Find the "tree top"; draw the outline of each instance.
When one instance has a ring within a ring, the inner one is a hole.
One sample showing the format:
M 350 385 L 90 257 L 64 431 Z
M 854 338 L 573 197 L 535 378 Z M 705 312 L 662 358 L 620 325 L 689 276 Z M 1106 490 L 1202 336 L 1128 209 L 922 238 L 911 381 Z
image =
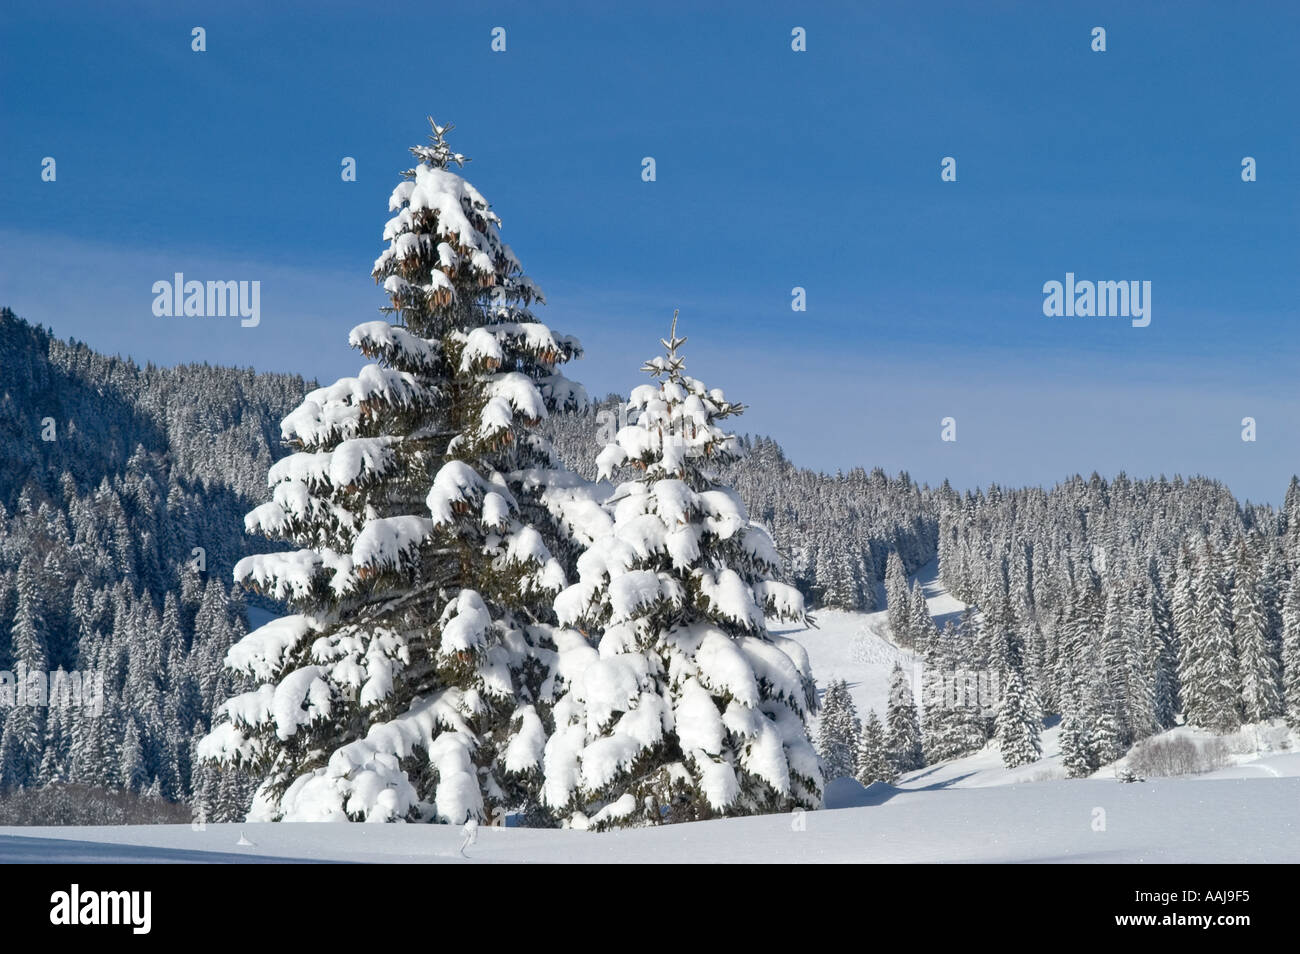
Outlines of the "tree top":
M 427 116 L 432 132 L 429 138 L 429 146 L 410 146 L 411 153 L 423 163 L 438 168 L 446 168 L 452 161 L 459 167 L 463 167 L 464 163 L 470 160 L 463 155 L 452 151 L 445 140 L 446 134 L 456 127 L 452 124 L 438 125 L 432 116 Z M 408 170 L 406 174 L 410 177 L 414 177 L 414 170 Z

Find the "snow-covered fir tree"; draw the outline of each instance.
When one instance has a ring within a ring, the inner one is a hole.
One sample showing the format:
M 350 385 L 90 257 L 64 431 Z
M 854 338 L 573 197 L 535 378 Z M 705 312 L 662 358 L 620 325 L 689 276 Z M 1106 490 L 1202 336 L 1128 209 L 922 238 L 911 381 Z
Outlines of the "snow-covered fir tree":
M 897 775 L 925 767 L 918 710 L 909 678 L 900 665 L 895 663 L 890 675 L 887 714 L 887 728 L 886 745 L 890 764 Z
M 923 645 L 922 728 L 923 750 L 930 763 L 960 758 L 980 750 L 987 741 L 985 720 L 982 714 L 978 677 L 970 662 L 972 641 L 949 621 L 941 632 L 930 637 Z
M 927 600 L 920 582 L 915 581 L 911 590 L 909 600 L 910 605 L 908 622 L 910 629 L 910 634 L 913 648 L 920 650 L 932 638 L 936 635 L 937 631 L 929 612 Z
M 1130 744 L 1158 732 L 1162 727 L 1158 717 L 1157 702 L 1161 682 L 1158 670 L 1165 664 L 1161 651 L 1158 629 L 1153 610 L 1153 603 L 1147 592 L 1149 582 L 1145 574 L 1134 571 L 1130 577 L 1123 621 L 1124 676 L 1121 682 L 1126 692 L 1121 701 Z
M 1107 594 L 1103 625 L 1095 656 L 1097 668 L 1093 671 L 1103 681 L 1097 687 L 1108 701 L 1104 707 L 1115 725 L 1120 740 L 1129 738 L 1131 734 L 1125 703 L 1130 697 L 1130 660 L 1129 643 L 1131 633 L 1128 628 L 1129 618 L 1125 595 L 1119 586 L 1114 586 Z
M 891 762 L 887 749 L 885 730 L 875 709 L 869 711 L 868 716 L 863 726 L 856 757 L 854 778 L 864 786 L 879 781 L 891 784 L 896 781 L 898 776 Z
M 899 552 L 891 550 L 888 557 L 885 579 L 886 601 L 888 620 L 895 642 L 902 646 L 912 646 L 914 642 L 912 632 L 912 605 L 904 567 Z
M 929 754 L 932 761 L 937 762 L 956 757 L 942 741 L 946 726 L 946 719 L 951 710 L 950 689 L 952 678 L 946 652 L 946 641 L 953 628 L 950 622 L 943 633 L 934 630 L 917 648 L 920 652 L 922 669 L 920 709 L 923 750 Z
M 1197 555 L 1192 586 L 1196 590 L 1195 614 L 1190 636 L 1183 639 L 1179 675 L 1185 715 L 1189 723 L 1218 732 L 1229 732 L 1239 727 L 1241 720 L 1241 692 L 1240 670 L 1230 626 L 1231 609 L 1221 566 L 1221 557 L 1203 540 Z
M 1059 742 L 1063 765 L 1068 778 L 1082 778 L 1091 775 L 1096 769 L 1093 740 L 1085 714 L 1078 699 L 1070 692 L 1063 701 L 1063 711 L 1059 732 Z
M 1119 707 L 1106 679 L 1099 675 L 1093 680 L 1092 689 L 1085 711 L 1090 728 L 1089 736 L 1090 754 L 1089 762 L 1094 766 L 1106 765 L 1120 759 L 1126 749 L 1127 732 L 1118 713 Z
M 838 778 L 854 777 L 861 732 L 861 725 L 846 680 L 831 680 L 823 694 L 820 713 L 818 717 L 817 747 L 823 762 L 823 779 L 828 782 Z
M 1282 614 L 1282 655 L 1283 701 L 1287 723 L 1293 728 L 1300 728 L 1300 572 L 1293 574 L 1286 593 Z
M 551 601 L 565 583 L 565 571 L 551 549 L 563 538 L 538 500 L 556 462 L 535 427 L 550 411 L 581 405 L 586 396 L 557 369 L 581 352 L 575 339 L 552 332 L 530 310 L 543 297 L 499 234 L 500 219 L 477 189 L 454 171 L 466 161 L 446 144 L 447 128 L 432 122 L 430 145 L 412 148 L 417 163 L 392 193 L 384 239 L 389 243 L 372 272 L 389 297 L 391 321 L 372 321 L 353 328 L 348 342 L 373 361 L 356 375 L 312 392 L 282 423 L 282 435 L 299 450 L 270 469 L 273 498 L 247 516 L 248 531 L 294 542 L 299 550 L 247 557 L 234 569 L 237 580 L 298 610 L 249 634 L 228 653 L 227 664 L 257 683 L 221 706 L 222 720 L 200 747 L 200 755 L 247 766 L 262 779 L 250 816 L 256 819 L 325 820 L 481 819 L 500 809 L 537 810 L 554 652 L 550 639 Z M 232 797 L 225 786 L 216 793 L 218 809 Z
M 630 421 L 598 457 L 602 476 L 630 470 L 637 476 L 618 484 L 599 509 L 580 499 L 564 508 L 591 543 L 577 561 L 579 580 L 555 600 L 559 620 L 570 627 L 556 633 L 564 695 L 555 706 L 555 729 L 545 753 L 546 801 L 576 825 L 602 828 L 816 807 L 821 799 L 820 761 L 807 736 L 807 722 L 816 705 L 815 687 L 802 646 L 768 631 L 765 617 L 802 622 L 805 610 L 799 590 L 779 581 L 780 559 L 768 531 L 750 520 L 737 493 L 717 481 L 716 469 L 740 451 L 737 439 L 718 424 L 744 409 L 685 373 L 675 321 L 663 354 L 642 367 L 658 383 L 634 388 L 628 403 Z
M 995 738 L 1004 764 L 1010 769 L 1039 760 L 1041 753 L 1041 718 L 1037 696 L 1025 677 L 1022 651 L 1015 636 L 1008 634 L 1001 640 L 999 667 L 1000 674 L 999 685 L 1000 692 L 995 719 Z
M 128 719 L 123 739 L 120 771 L 122 787 L 131 790 L 141 790 L 146 784 L 148 778 L 137 724 L 134 719 Z
M 1272 617 L 1266 597 L 1269 587 L 1258 563 L 1243 539 L 1239 540 L 1231 597 L 1234 641 L 1241 672 L 1240 692 L 1245 722 L 1261 722 L 1272 718 L 1282 713 L 1280 669 Z
M 16 582 L 16 609 L 11 630 L 13 680 L 0 691 L 10 697 L 3 700 L 5 719 L 0 736 L 0 790 L 35 784 L 40 773 L 47 701 L 45 672 L 48 667 L 45 612 L 41 592 L 37 557 L 30 553 L 20 564 Z

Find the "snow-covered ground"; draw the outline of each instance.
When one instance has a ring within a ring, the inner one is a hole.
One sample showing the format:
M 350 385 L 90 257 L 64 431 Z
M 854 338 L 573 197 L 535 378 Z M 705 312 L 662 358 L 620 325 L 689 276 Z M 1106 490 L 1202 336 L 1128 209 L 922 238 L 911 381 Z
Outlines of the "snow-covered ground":
M 487 862 L 660 863 L 755 862 L 1300 862 L 1300 778 L 1261 777 L 1257 779 L 1167 780 L 1130 784 L 1097 780 L 1049 782 L 993 788 L 947 788 L 903 791 L 880 785 L 865 790 L 852 781 L 836 783 L 829 794 L 836 803 L 857 802 L 860 807 L 718 821 L 601 834 L 573 831 L 482 828 L 461 856 L 464 833 L 459 827 L 432 825 L 299 824 L 209 825 L 200 832 L 184 826 L 0 829 L 0 862 L 248 862 L 325 861 L 446 863 Z
M 0 828 L 0 864 L 22 862 L 273 862 L 322 861 L 441 863 L 575 862 L 705 863 L 710 862 L 1300 862 L 1300 741 L 1280 730 L 1250 727 L 1228 740 L 1230 766 L 1204 775 L 1119 784 L 1110 765 L 1089 780 L 1064 780 L 1055 725 L 1044 730 L 1042 760 L 1008 771 L 994 748 L 903 776 L 896 787 L 877 784 L 867 789 L 845 778 L 828 786 L 824 811 L 738 819 L 600 834 L 575 831 L 479 828 L 472 844 L 460 827 L 431 825 L 277 824 L 79 828 Z M 916 660 L 892 644 L 885 613 L 817 613 L 818 629 L 791 634 L 807 647 L 820 686 L 840 677 L 847 681 L 859 711 L 885 711 L 888 675 L 896 660 L 910 670 Z M 936 582 L 933 564 L 918 574 L 939 624 L 964 608 Z M 1165 735 L 1188 735 L 1203 743 L 1211 737 L 1182 726 Z

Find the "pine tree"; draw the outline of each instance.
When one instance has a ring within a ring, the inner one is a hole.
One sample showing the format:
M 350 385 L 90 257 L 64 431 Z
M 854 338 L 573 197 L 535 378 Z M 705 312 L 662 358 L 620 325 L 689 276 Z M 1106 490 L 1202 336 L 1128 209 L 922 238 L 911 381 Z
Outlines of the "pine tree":
M 1042 629 L 1035 618 L 1036 610 L 1026 609 L 1017 614 L 1018 624 L 1016 634 L 1023 652 L 1024 673 L 1026 685 L 1034 690 L 1038 698 L 1040 711 L 1046 710 L 1051 696 L 1051 681 L 1048 670 L 1049 656 L 1049 648 Z
M 140 791 L 147 785 L 149 780 L 145 767 L 145 761 L 136 719 L 132 718 L 127 722 L 125 735 L 122 742 L 119 767 L 119 781 L 122 787 L 128 791 Z
M 42 787 L 54 784 L 58 784 L 66 781 L 58 757 L 56 749 L 48 745 L 43 752 L 41 764 L 37 780 L 37 786 Z
M 932 763 L 946 760 L 953 757 L 946 739 L 948 726 L 953 708 L 950 689 L 953 679 L 952 664 L 948 657 L 948 643 L 954 633 L 950 622 L 943 633 L 934 630 L 919 647 L 922 655 L 922 697 L 920 701 L 923 749 L 929 756 Z
M 213 820 L 220 822 L 236 822 L 242 820 L 247 813 L 248 807 L 240 772 L 231 765 L 220 771 L 215 787 L 215 798 L 213 804 Z
M 1079 702 L 1073 698 L 1063 704 L 1064 711 L 1060 725 L 1059 740 L 1063 763 L 1068 778 L 1082 778 L 1090 776 L 1098 767 L 1094 764 L 1092 741 L 1085 719 L 1077 707 Z
M 912 631 L 911 604 L 904 566 L 897 550 L 891 550 L 887 559 L 885 581 L 887 617 L 894 640 L 898 645 L 911 647 L 914 643 Z
M 1054 671 L 1057 697 L 1063 700 L 1068 697 L 1081 699 L 1090 691 L 1084 682 L 1084 675 L 1092 670 L 1096 663 L 1096 648 L 1100 642 L 1105 626 L 1104 597 L 1093 579 L 1085 579 L 1074 589 L 1068 610 Z
M 1036 696 L 1026 682 L 1020 648 L 1016 639 L 1009 635 L 1002 640 L 1001 663 L 1001 693 L 997 707 L 995 737 L 1005 766 L 1013 768 L 1036 761 L 1041 756 L 1041 717 Z
M 40 773 L 44 731 L 48 660 L 44 608 L 36 557 L 29 553 L 21 561 L 16 581 L 17 607 L 11 630 L 15 683 L 15 705 L 7 714 L 0 736 L 0 790 L 34 785 Z
M 1297 567 L 1296 559 L 1300 554 L 1300 477 L 1293 475 L 1286 493 L 1280 521 L 1282 528 L 1285 552 L 1290 558 L 1290 568 L 1293 572 Z
M 852 777 L 855 773 L 855 764 L 861 730 L 861 724 L 845 680 L 832 680 L 823 695 L 819 717 L 817 747 L 823 762 L 823 779 L 828 782 L 838 778 Z
M 1276 656 L 1269 616 L 1261 588 L 1260 574 L 1244 540 L 1239 543 L 1232 596 L 1233 636 L 1241 673 L 1241 696 L 1246 722 L 1261 722 L 1279 715 L 1282 709 L 1279 660 Z
M 927 601 L 920 583 L 916 580 L 913 584 L 910 596 L 909 623 L 911 633 L 912 645 L 919 650 L 924 644 L 938 633 L 933 620 L 930 615 Z
M 1127 692 L 1125 703 L 1124 720 L 1129 732 L 1129 744 L 1134 743 L 1157 732 L 1160 727 L 1156 704 L 1162 687 L 1159 671 L 1161 664 L 1161 645 L 1153 610 L 1153 603 L 1141 584 L 1130 581 L 1131 595 L 1124 622 L 1125 664 L 1126 671 L 1123 683 Z
M 262 780 L 250 817 L 287 820 L 484 819 L 496 808 L 528 810 L 537 803 L 551 661 L 549 604 L 564 582 L 564 569 L 550 549 L 563 539 L 539 498 L 555 473 L 550 445 L 533 431 L 548 412 L 586 403 L 582 389 L 565 380 L 556 367 L 581 353 L 575 339 L 553 333 L 529 311 L 543 297 L 499 235 L 500 220 L 479 192 L 450 168 L 466 161 L 444 141 L 449 127 L 433 126 L 431 145 L 412 148 L 418 163 L 392 193 L 385 249 L 372 273 L 388 295 L 396 322 L 373 321 L 354 328 L 348 342 L 373 361 L 357 375 L 312 392 L 281 425 L 285 437 L 301 450 L 271 467 L 273 499 L 247 516 L 248 529 L 295 542 L 300 550 L 245 558 L 235 568 L 236 579 L 299 610 L 259 629 L 230 651 L 230 664 L 259 687 L 229 699 L 201 754 L 246 767 Z
M 1240 726 L 1240 671 L 1229 625 L 1230 613 L 1218 555 L 1205 543 L 1198 559 L 1194 584 L 1196 592 L 1196 613 L 1192 638 L 1184 642 L 1179 672 L 1186 718 L 1189 723 L 1221 733 L 1233 731 Z
M 806 720 L 815 708 L 815 687 L 801 646 L 768 632 L 764 616 L 802 622 L 803 596 L 777 579 L 781 562 L 768 532 L 750 520 L 737 493 L 717 481 L 717 468 L 736 458 L 739 442 L 717 424 L 744 409 L 685 374 L 675 320 L 665 353 L 642 366 L 659 383 L 634 388 L 629 403 L 632 421 L 597 458 L 602 477 L 629 466 L 641 476 L 618 484 L 603 512 L 578 498 L 572 512 L 588 524 L 590 544 L 578 561 L 579 580 L 556 598 L 559 621 L 577 628 L 556 632 L 565 693 L 555 708 L 555 730 L 545 750 L 546 800 L 579 826 L 610 827 L 815 807 L 820 801 L 820 764 L 807 735 Z
M 892 784 L 897 780 L 897 774 L 888 755 L 885 738 L 885 731 L 875 710 L 870 710 L 867 720 L 863 727 L 856 759 L 855 776 L 858 782 L 865 786 L 877 781 Z
M 1153 565 L 1151 569 L 1150 616 L 1155 644 L 1153 703 L 1154 714 L 1158 729 L 1174 726 L 1179 708 L 1179 689 L 1177 679 L 1178 657 L 1178 641 L 1175 629 L 1173 615 L 1158 567 Z
M 822 601 L 825 606 L 857 611 L 865 605 L 866 599 L 861 572 L 844 540 L 840 538 L 832 538 L 823 553 L 825 558 L 820 576 L 825 582 Z
M 1097 698 L 1090 712 L 1091 730 L 1089 734 L 1091 749 L 1090 762 L 1094 767 L 1112 763 L 1122 757 L 1125 751 L 1124 731 L 1116 714 L 1117 707 L 1107 688 L 1101 685 L 1097 690 Z
M 1291 578 L 1283 610 L 1283 644 L 1282 657 L 1285 713 L 1287 722 L 1292 728 L 1300 728 L 1300 572 L 1294 572 Z
M 66 767 L 68 752 L 68 744 L 65 714 L 67 707 L 51 698 L 49 711 L 46 720 L 44 746 L 36 785 L 42 787 L 67 781 Z M 63 678 L 64 672 L 61 667 L 58 671 L 58 678 Z
M 900 665 L 896 663 L 891 671 L 887 712 L 887 750 L 890 763 L 896 774 L 906 773 L 924 767 L 921 733 L 917 708 L 908 678 Z
M 1265 621 L 1264 629 L 1267 634 L 1267 643 L 1278 668 L 1278 712 L 1282 711 L 1281 690 L 1282 613 L 1284 597 L 1284 585 L 1283 568 L 1285 561 L 1281 552 L 1278 538 L 1261 538 L 1262 553 L 1258 583 Z
M 1114 723 L 1114 728 L 1119 739 L 1128 739 L 1132 730 L 1127 721 L 1127 704 L 1131 691 L 1129 679 L 1132 674 L 1130 664 L 1132 653 L 1130 641 L 1134 635 L 1129 626 L 1130 621 L 1120 585 L 1112 585 L 1106 599 L 1106 607 L 1100 645 L 1100 673 L 1105 682 L 1104 690 L 1105 698 L 1110 700 L 1108 711 Z
M 936 648 L 924 655 L 923 692 L 923 750 L 929 763 L 956 759 L 980 750 L 987 742 L 986 727 L 977 675 L 970 663 L 971 640 L 949 622 L 934 641 Z
M 196 722 L 191 730 L 189 760 L 192 775 L 185 782 L 190 794 L 190 802 L 193 819 L 201 823 L 215 821 L 217 787 L 219 779 L 218 763 L 214 760 L 205 760 L 200 757 L 199 748 L 206 732 L 201 723 Z

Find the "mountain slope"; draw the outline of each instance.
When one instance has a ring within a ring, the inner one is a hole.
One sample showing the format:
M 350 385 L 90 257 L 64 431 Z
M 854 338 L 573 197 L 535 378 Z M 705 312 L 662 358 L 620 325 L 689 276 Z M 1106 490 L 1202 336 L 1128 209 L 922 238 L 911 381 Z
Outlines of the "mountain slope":
M 64 780 L 105 787 L 153 791 L 172 800 L 190 798 L 196 786 L 190 750 L 193 734 L 207 726 L 212 708 L 231 688 L 220 662 L 232 640 L 246 630 L 242 597 L 229 584 L 233 562 L 265 544 L 243 534 L 243 514 L 266 496 L 265 471 L 279 455 L 278 421 L 308 387 L 299 377 L 196 365 L 163 369 L 101 355 L 78 343 L 62 341 L 0 308 L 0 669 L 47 673 L 58 670 L 103 675 L 103 702 L 97 706 L 0 707 L 0 791 Z M 227 781 L 225 802 L 231 810 L 243 796 Z

